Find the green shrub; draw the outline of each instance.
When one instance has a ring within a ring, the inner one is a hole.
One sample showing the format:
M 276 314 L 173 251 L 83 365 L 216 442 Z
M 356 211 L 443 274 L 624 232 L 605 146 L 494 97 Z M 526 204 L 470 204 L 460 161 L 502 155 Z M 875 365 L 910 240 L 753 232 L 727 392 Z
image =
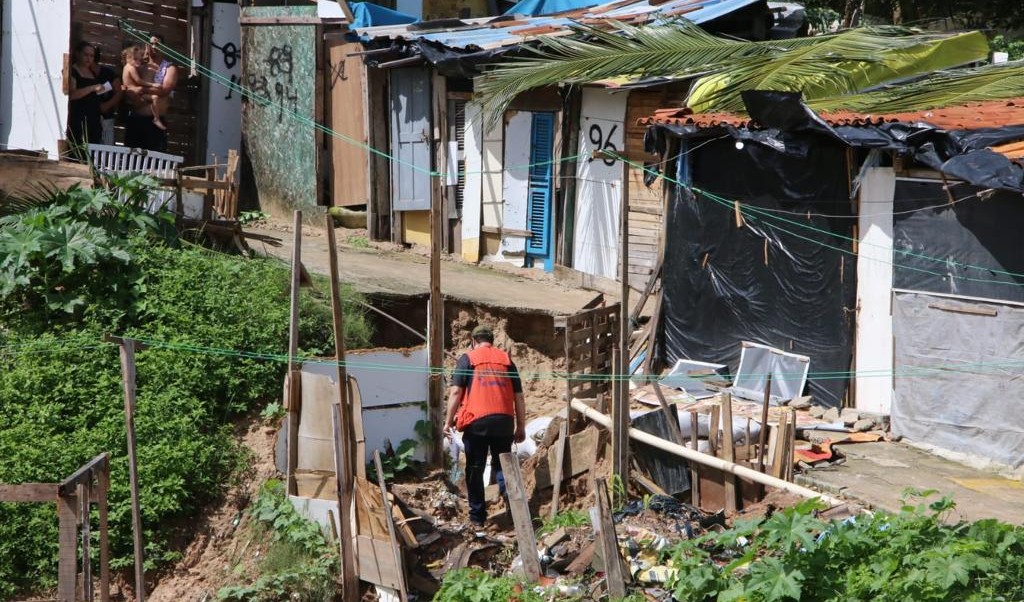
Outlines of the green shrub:
M 335 579 L 339 563 L 337 549 L 326 541 L 319 525 L 301 517 L 284 494 L 283 483 L 272 479 L 262 486 L 249 514 L 255 520 L 254 534 L 259 540 L 268 541 L 266 552 L 258 564 L 259 577 L 247 584 L 221 588 L 218 593 L 218 600 L 245 602 L 272 602 L 293 600 L 330 601 L 335 599 Z
M 287 348 L 289 274 L 286 267 L 278 261 L 244 259 L 194 247 L 170 248 L 156 238 L 126 210 L 124 217 L 101 226 L 113 245 L 128 255 L 128 263 L 81 264 L 83 272 L 63 286 L 60 294 L 85 301 L 74 305 L 72 315 L 31 299 L 45 299 L 45 278 L 39 271 L 17 290 L 0 299 L 0 465 L 0 483 L 60 481 L 97 453 L 108 451 L 112 454 L 110 503 L 112 565 L 130 567 L 132 551 L 122 387 L 117 347 L 100 343 L 104 332 L 172 343 L 172 347 L 153 346 L 137 353 L 137 430 L 139 479 L 148 568 L 162 566 L 180 556 L 171 545 L 192 523 L 204 505 L 221 494 L 230 477 L 246 459 L 233 442 L 231 421 L 280 399 L 284 367 L 282 362 L 197 350 L 202 347 L 281 355 Z M 0 504 L 0 599 L 51 588 L 56 578 L 57 522 L 52 504 Z M 327 291 L 302 291 L 301 337 L 304 353 L 333 349 L 329 307 L 324 307 Z M 346 289 L 347 342 L 352 349 L 367 345 L 372 330 L 354 304 L 355 295 Z M 58 197 L 46 210 L 56 210 L 66 202 Z M 115 272 L 130 265 L 125 281 Z M 10 257 L 0 251 L 0 265 Z M 85 211 L 83 221 L 94 219 Z
M 942 520 L 953 505 L 947 498 L 928 504 L 906 505 L 899 514 L 862 515 L 844 522 L 826 522 L 813 517 L 816 501 L 807 501 L 766 518 L 739 523 L 731 530 L 679 543 L 669 555 L 678 572 L 668 585 L 677 600 L 771 602 L 789 600 L 808 602 L 872 601 L 893 602 L 912 600 L 919 602 L 1024 600 L 1024 529 L 990 520 L 950 525 Z

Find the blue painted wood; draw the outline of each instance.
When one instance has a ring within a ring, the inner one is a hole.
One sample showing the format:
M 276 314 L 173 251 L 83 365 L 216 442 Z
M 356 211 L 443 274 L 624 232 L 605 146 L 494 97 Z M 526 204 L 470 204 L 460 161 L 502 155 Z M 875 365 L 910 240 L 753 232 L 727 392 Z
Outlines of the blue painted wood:
M 553 195 L 552 166 L 554 137 L 554 114 L 549 112 L 534 112 L 532 118 L 531 143 L 527 229 L 533 235 L 527 239 L 526 250 L 529 257 L 545 260 L 545 269 L 549 271 L 553 268 L 553 254 L 552 201 Z
M 425 69 L 416 67 L 391 70 L 391 152 L 400 160 L 391 162 L 392 209 L 396 211 L 429 210 L 431 202 L 430 172 L 431 168 L 431 103 L 429 72 Z

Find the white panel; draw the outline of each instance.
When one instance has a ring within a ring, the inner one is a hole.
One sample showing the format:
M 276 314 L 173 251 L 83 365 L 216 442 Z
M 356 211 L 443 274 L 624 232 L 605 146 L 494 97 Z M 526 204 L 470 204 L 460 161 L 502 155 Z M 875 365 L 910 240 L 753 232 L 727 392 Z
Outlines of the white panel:
M 464 153 L 464 164 L 466 172 L 463 193 L 462 240 L 476 239 L 480 238 L 482 189 L 484 176 L 481 172 L 483 163 L 483 147 L 481 109 L 479 104 L 472 102 L 467 102 L 465 110 Z
M 57 158 L 57 142 L 64 138 L 68 111 L 68 99 L 62 90 L 63 54 L 69 53 L 70 25 L 70 0 L 4 0 L 3 7 L 2 43 L 0 77 L 0 142 L 5 149 L 46 150 L 51 158 Z
M 531 149 L 532 113 L 527 111 L 520 111 L 511 113 L 506 126 L 504 162 L 502 228 L 517 230 L 526 230 L 529 186 L 529 167 Z M 525 254 L 525 238 L 520 236 L 503 236 L 500 249 L 500 253 Z
M 211 162 L 214 155 L 221 162 L 225 162 L 229 149 L 240 150 L 241 138 L 241 96 L 220 83 L 212 82 L 208 93 L 209 110 L 206 159 Z M 239 5 L 219 2 L 209 4 L 213 11 L 213 25 L 210 67 L 218 75 L 238 84 L 241 76 Z
M 428 397 L 428 358 L 427 349 L 422 346 L 405 352 L 398 350 L 377 350 L 349 352 L 347 356 L 347 369 L 349 374 L 357 379 L 360 386 L 362 405 L 364 409 L 383 406 L 414 402 L 424 402 Z M 317 363 L 308 361 L 303 364 L 303 372 L 332 376 L 336 375 L 336 367 L 330 363 Z
M 583 156 L 577 163 L 577 192 L 573 246 L 573 267 L 581 272 L 615 279 L 618 272 L 619 216 L 622 193 L 623 162 L 601 159 L 587 160 L 596 149 L 624 154 L 624 124 L 627 94 L 611 95 L 602 89 L 586 88 L 582 91 L 579 152 Z
M 893 275 L 893 203 L 895 187 L 895 175 L 892 168 L 884 167 L 867 168 L 861 188 L 859 227 L 860 237 L 857 267 L 857 290 L 856 367 L 857 373 L 855 395 L 856 409 L 889 414 L 893 397 L 891 372 L 893 368 L 893 324 L 891 306 Z

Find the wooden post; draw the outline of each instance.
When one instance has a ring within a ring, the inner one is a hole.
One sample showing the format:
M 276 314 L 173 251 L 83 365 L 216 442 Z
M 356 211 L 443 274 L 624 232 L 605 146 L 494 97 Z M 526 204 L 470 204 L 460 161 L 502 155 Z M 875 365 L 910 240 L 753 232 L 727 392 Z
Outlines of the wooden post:
M 556 457 L 552 480 L 553 488 L 550 514 L 553 519 L 558 514 L 560 502 L 561 486 L 564 471 L 565 451 L 568 444 L 568 438 L 572 431 L 570 426 L 573 416 L 571 408 L 571 403 L 573 396 L 573 380 L 571 376 L 573 367 L 572 352 L 571 320 L 569 320 L 565 329 L 565 342 L 564 346 L 566 361 L 566 386 L 565 393 L 566 407 L 565 418 L 559 428 L 559 438 L 556 444 Z
M 594 486 L 595 506 L 591 508 L 590 515 L 596 538 L 601 548 L 605 566 L 605 571 L 608 590 L 608 596 L 610 600 L 621 599 L 625 597 L 625 584 L 622 563 L 614 525 L 610 512 L 610 502 L 606 482 L 600 478 L 594 478 Z
M 539 580 L 541 573 L 540 563 L 537 554 L 537 544 L 535 535 L 526 492 L 517 458 L 512 453 L 502 453 L 499 458 L 505 481 L 508 501 L 515 528 L 524 571 L 527 578 L 532 584 Z
M 78 598 L 76 594 L 77 586 L 77 530 L 78 498 L 75 494 L 59 495 L 57 500 L 59 523 L 58 595 L 58 601 L 63 602 L 75 602 Z
M 359 586 L 358 569 L 355 556 L 355 538 L 353 532 L 353 493 L 354 483 L 349 464 L 345 456 L 350 454 L 350 446 L 346 446 L 345 437 L 342 436 L 345 426 L 342 407 L 337 404 L 332 404 L 333 437 L 336 473 L 337 493 L 339 508 L 340 534 L 338 538 L 340 547 L 344 596 L 345 600 L 359 600 Z M 339 388 L 345 388 L 344 384 L 339 383 Z
M 127 447 L 132 513 L 132 523 L 134 550 L 136 599 L 140 602 L 145 601 L 144 563 L 144 552 L 138 479 L 134 416 L 136 400 L 135 351 L 135 340 L 125 338 L 120 341 L 120 353 L 123 384 L 125 396 L 124 408 L 127 439 Z
M 100 535 L 100 602 L 110 602 L 109 542 L 109 519 L 108 496 L 110 479 L 109 474 L 109 454 L 104 454 L 106 457 L 103 470 L 97 475 L 99 495 L 98 500 L 98 515 Z
M 775 452 L 772 467 L 772 475 L 777 478 L 784 478 L 784 467 L 786 452 L 788 445 L 789 438 L 788 429 L 788 413 L 784 411 L 780 413 L 777 429 L 777 434 Z
M 444 307 L 441 289 L 441 262 L 443 225 L 441 183 L 440 176 L 431 176 L 432 185 L 430 219 L 431 235 L 429 316 L 428 323 L 429 360 L 430 368 L 427 420 L 431 423 L 433 434 L 428 443 L 426 453 L 428 462 L 436 465 L 442 462 L 442 446 L 445 417 L 444 406 L 444 392 L 442 372 L 444 359 Z
M 712 406 L 710 411 L 709 432 L 709 436 L 708 440 L 709 444 L 709 455 L 718 456 L 720 426 L 721 408 L 717 406 Z
M 92 475 L 90 474 L 89 479 L 78 486 L 78 498 L 80 506 L 81 526 L 80 533 L 81 537 L 82 577 L 83 588 L 82 593 L 86 602 L 93 602 L 93 595 L 91 557 L 90 545 L 91 541 L 90 508 L 92 493 Z
M 629 386 L 630 366 L 629 339 L 632 328 L 629 309 L 630 294 L 628 265 L 629 255 L 628 215 L 629 211 L 629 181 L 628 164 L 625 159 L 621 159 L 623 170 L 623 187 L 620 208 L 620 263 L 621 297 L 619 313 L 619 348 L 618 363 L 612 368 L 618 375 L 617 387 L 619 403 L 619 428 L 618 435 L 619 447 L 615 456 L 616 465 L 612 471 L 621 478 L 624 485 L 629 482 L 629 439 L 628 435 L 629 421 Z
M 722 456 L 725 461 L 735 463 L 735 450 L 733 433 L 732 402 L 731 394 L 727 392 L 722 395 L 722 417 L 723 429 Z M 726 473 L 724 486 L 725 508 L 727 514 L 733 514 L 737 511 L 736 496 L 736 480 L 734 475 Z
M 288 361 L 288 374 L 286 390 L 287 428 L 287 456 L 286 485 L 287 493 L 291 495 L 298 494 L 294 473 L 297 466 L 298 447 L 297 443 L 301 401 L 301 370 L 297 360 L 299 341 L 299 300 L 301 281 L 301 273 L 302 211 L 295 211 L 293 218 L 293 246 L 291 272 L 289 338 Z
M 384 473 L 379 450 L 374 450 L 374 459 L 378 482 L 382 498 L 385 517 L 390 541 L 395 557 L 395 561 L 399 576 L 399 588 L 400 598 L 402 602 L 406 602 L 408 599 L 403 554 L 397 538 L 396 529 L 392 512 L 392 504 L 389 498 L 384 477 Z
M 629 420 L 628 403 L 623 394 L 623 390 L 619 382 L 620 374 L 612 374 L 612 417 L 613 421 L 612 436 L 612 474 L 620 479 L 622 483 L 628 483 L 628 436 Z M 612 352 L 613 360 L 613 372 L 617 372 L 621 367 L 619 360 L 622 354 L 621 349 L 613 348 Z
M 784 478 L 789 481 L 794 481 L 795 449 L 796 445 L 797 415 L 796 410 L 792 408 L 790 410 L 789 435 L 790 433 L 787 457 L 787 470 Z
M 771 387 L 771 373 L 767 376 L 761 416 L 761 428 L 759 436 L 758 453 L 758 471 L 763 473 L 765 466 L 766 447 L 768 432 L 768 421 Z
M 696 468 L 696 464 L 691 461 L 691 502 L 694 507 L 700 508 L 700 473 Z M 695 452 L 699 450 L 699 422 L 697 412 L 691 409 L 690 413 L 691 435 L 691 447 Z
M 328 243 L 331 296 L 335 350 L 338 406 L 332 406 L 337 490 L 339 503 L 340 543 L 344 600 L 355 600 L 359 598 L 359 581 L 354 548 L 353 519 L 353 498 L 354 484 L 353 463 L 361 460 L 355 457 L 352 433 L 352 415 L 348 397 L 348 381 L 345 363 L 346 355 L 344 318 L 339 277 L 336 235 L 332 216 L 325 215 L 325 224 Z

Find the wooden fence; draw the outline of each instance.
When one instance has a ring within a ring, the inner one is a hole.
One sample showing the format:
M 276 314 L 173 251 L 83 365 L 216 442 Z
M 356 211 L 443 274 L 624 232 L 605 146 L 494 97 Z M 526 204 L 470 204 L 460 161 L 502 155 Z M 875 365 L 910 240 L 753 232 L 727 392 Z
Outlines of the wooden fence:
M 102 602 L 108 602 L 110 597 L 109 547 L 108 528 L 109 454 L 105 453 L 96 456 L 60 483 L 27 483 L 10 485 L 0 484 L 0 502 L 56 503 L 59 521 L 58 602 L 95 601 L 90 547 L 91 543 L 90 510 L 92 503 L 98 506 L 99 546 L 99 597 Z
M 190 0 L 71 0 L 71 38 L 72 49 L 80 41 L 89 41 L 101 48 L 101 61 L 121 69 L 120 53 L 124 43 L 139 41 L 121 29 L 119 23 L 122 19 L 143 32 L 163 35 L 165 45 L 186 56 L 190 56 L 189 33 Z M 182 65 L 174 61 L 179 67 L 179 82 L 165 121 L 168 126 L 168 153 L 183 156 L 190 162 L 195 162 L 198 107 L 193 106 L 187 86 L 188 65 Z
M 619 322 L 621 312 L 620 305 L 616 304 L 583 311 L 566 319 L 565 339 L 566 368 L 569 373 L 583 377 L 569 380 L 568 389 L 569 398 L 595 398 L 600 393 L 611 392 L 610 382 L 601 378 L 614 372 L 612 361 L 612 350 L 617 346 Z

